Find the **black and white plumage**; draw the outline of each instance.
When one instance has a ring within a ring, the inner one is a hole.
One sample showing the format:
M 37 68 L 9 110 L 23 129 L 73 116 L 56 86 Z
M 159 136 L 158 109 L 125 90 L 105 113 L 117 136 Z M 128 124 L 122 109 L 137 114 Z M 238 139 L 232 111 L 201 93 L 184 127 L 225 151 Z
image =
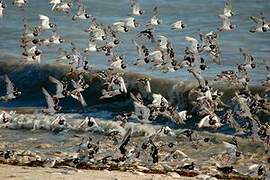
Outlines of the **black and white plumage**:
M 252 21 L 256 23 L 255 27 L 249 30 L 249 32 L 253 33 L 258 32 L 266 32 L 270 30 L 270 24 L 269 20 L 268 23 L 265 19 L 265 17 L 259 17 L 251 16 L 250 18 Z
M 78 11 L 77 12 L 72 18 L 72 20 L 76 21 L 77 20 L 85 20 L 90 18 L 91 16 L 87 11 L 82 1 L 83 0 L 77 0 L 78 7 Z
M 51 76 L 49 76 L 49 81 L 55 84 L 56 86 L 56 92 L 54 96 L 55 97 L 59 99 L 64 98 L 70 95 L 70 93 L 67 89 L 67 82 L 61 81 L 60 81 L 57 79 Z
M 138 0 L 130 0 L 131 2 L 131 6 L 132 10 L 131 15 L 138 16 L 142 15 L 144 13 L 143 9 L 142 9 L 140 4 L 139 4 Z
M 7 75 L 5 75 L 6 91 L 6 95 L 0 97 L 1 100 L 7 101 L 15 99 L 21 95 L 21 93 L 18 88 L 17 88 L 13 82 L 11 82 L 11 81 Z
M 0 18 L 2 18 L 5 10 L 6 9 L 6 5 L 1 1 L 0 2 Z
M 48 91 L 44 88 L 42 88 L 42 91 L 45 96 L 47 104 L 47 109 L 44 109 L 43 112 L 51 114 L 53 114 L 61 110 L 61 106 L 59 106 L 59 99 L 56 97 L 54 97 L 48 93 Z

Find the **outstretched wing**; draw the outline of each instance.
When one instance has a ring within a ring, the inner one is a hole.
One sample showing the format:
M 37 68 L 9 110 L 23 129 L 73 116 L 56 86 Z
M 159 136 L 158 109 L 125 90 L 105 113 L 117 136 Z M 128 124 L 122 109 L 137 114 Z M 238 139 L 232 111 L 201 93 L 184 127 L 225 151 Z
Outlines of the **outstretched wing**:
M 45 96 L 48 107 L 50 109 L 54 107 L 54 103 L 53 99 L 46 89 L 44 88 L 42 88 L 43 93 Z
M 11 81 L 7 75 L 5 75 L 6 89 L 6 94 L 12 94 L 13 92 L 14 85 Z
M 56 84 L 56 95 L 61 95 L 64 89 L 64 87 L 62 83 L 60 81 L 55 78 L 51 76 L 49 76 L 49 79 L 51 82 Z

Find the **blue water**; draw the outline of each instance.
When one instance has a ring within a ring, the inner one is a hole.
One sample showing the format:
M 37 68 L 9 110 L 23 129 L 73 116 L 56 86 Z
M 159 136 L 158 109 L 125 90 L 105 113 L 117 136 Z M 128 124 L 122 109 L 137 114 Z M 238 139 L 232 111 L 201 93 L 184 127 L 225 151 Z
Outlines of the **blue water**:
M 158 5 L 162 20 L 162 24 L 156 28 L 156 33 L 160 35 L 165 35 L 172 42 L 176 52 L 176 56 L 179 61 L 183 58 L 185 47 L 189 45 L 184 38 L 187 35 L 198 38 L 198 28 L 203 32 L 216 31 L 221 22 L 217 14 L 223 13 L 224 1 L 220 0 L 154 0 L 140 1 L 146 14 L 136 18 L 141 24 L 140 28 L 128 33 L 121 35 L 121 46 L 115 50 L 116 54 L 120 54 L 124 56 L 128 66 L 127 71 L 138 72 L 158 77 L 169 78 L 194 79 L 185 69 L 172 73 L 165 74 L 158 71 L 151 71 L 148 67 L 138 68 L 132 65 L 136 59 L 136 49 L 132 42 L 138 32 L 144 28 L 144 24 L 149 20 L 154 7 Z M 220 43 L 221 49 L 222 65 L 214 65 L 209 58 L 209 69 L 204 74 L 212 77 L 222 70 L 231 69 L 235 69 L 236 64 L 243 63 L 243 59 L 238 51 L 240 47 L 248 50 L 256 58 L 257 68 L 252 71 L 252 84 L 259 84 L 260 81 L 265 78 L 266 72 L 264 66 L 269 60 L 270 32 L 264 33 L 248 33 L 255 24 L 248 18 L 252 15 L 258 15 L 262 11 L 267 18 L 270 18 L 270 0 L 264 0 L 248 1 L 246 0 L 233 0 L 232 5 L 236 15 L 231 18 L 233 23 L 237 25 L 236 31 L 230 32 L 224 32 L 220 33 Z M 30 0 L 26 8 L 21 10 L 13 6 L 10 2 L 6 2 L 8 6 L 3 18 L 0 21 L 0 57 L 1 61 L 6 61 L 4 57 L 9 56 L 19 58 L 21 57 L 20 39 L 23 29 L 23 19 L 34 26 L 39 24 L 38 14 L 43 14 L 49 16 L 57 25 L 58 30 L 65 40 L 74 42 L 78 47 L 85 48 L 88 44 L 88 34 L 83 31 L 90 23 L 88 20 L 75 22 L 71 20 L 72 15 L 68 16 L 63 13 L 50 12 L 51 7 L 47 0 Z M 100 22 L 106 24 L 111 24 L 127 17 L 131 10 L 129 0 L 84 0 L 85 4 L 89 13 Z M 109 58 L 101 54 L 92 53 L 88 59 L 93 68 L 104 68 L 108 65 L 107 61 Z M 42 64 L 53 63 L 57 56 L 57 48 L 48 49 L 43 47 Z M 179 32 L 171 31 L 169 25 L 179 19 L 183 20 L 189 27 Z M 73 6 L 73 14 L 78 10 L 75 4 Z M 66 48 L 68 45 L 62 45 L 58 47 Z M 44 37 L 49 34 L 44 33 Z

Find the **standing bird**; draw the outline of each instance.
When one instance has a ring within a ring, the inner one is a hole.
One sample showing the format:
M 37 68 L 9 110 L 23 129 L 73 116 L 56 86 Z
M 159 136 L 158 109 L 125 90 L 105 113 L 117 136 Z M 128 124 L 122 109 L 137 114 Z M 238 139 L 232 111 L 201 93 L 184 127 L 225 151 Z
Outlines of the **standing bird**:
M 6 95 L 0 97 L 0 100 L 8 101 L 9 100 L 15 99 L 21 95 L 21 93 L 17 87 L 16 87 L 14 83 L 13 84 L 7 75 L 5 75 L 6 89 Z

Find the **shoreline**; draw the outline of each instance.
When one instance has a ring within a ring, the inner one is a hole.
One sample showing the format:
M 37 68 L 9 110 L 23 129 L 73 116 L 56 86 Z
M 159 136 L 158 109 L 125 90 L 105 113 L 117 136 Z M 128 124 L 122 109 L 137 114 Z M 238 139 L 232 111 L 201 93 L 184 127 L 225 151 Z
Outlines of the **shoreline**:
M 37 180 L 57 179 L 72 180 L 76 179 L 85 180 L 93 179 L 98 180 L 124 180 L 122 179 L 137 180 L 138 178 L 141 180 L 151 180 L 149 179 L 159 180 L 184 179 L 195 179 L 192 178 L 181 176 L 176 173 L 166 175 L 162 174 L 148 174 L 135 171 L 133 172 L 110 171 L 106 170 L 80 170 L 73 168 L 68 167 L 66 168 L 47 168 L 39 167 L 17 166 L 4 164 L 0 164 L 0 179 L 3 180 L 9 179 L 16 180 L 34 180 L 39 179 Z

